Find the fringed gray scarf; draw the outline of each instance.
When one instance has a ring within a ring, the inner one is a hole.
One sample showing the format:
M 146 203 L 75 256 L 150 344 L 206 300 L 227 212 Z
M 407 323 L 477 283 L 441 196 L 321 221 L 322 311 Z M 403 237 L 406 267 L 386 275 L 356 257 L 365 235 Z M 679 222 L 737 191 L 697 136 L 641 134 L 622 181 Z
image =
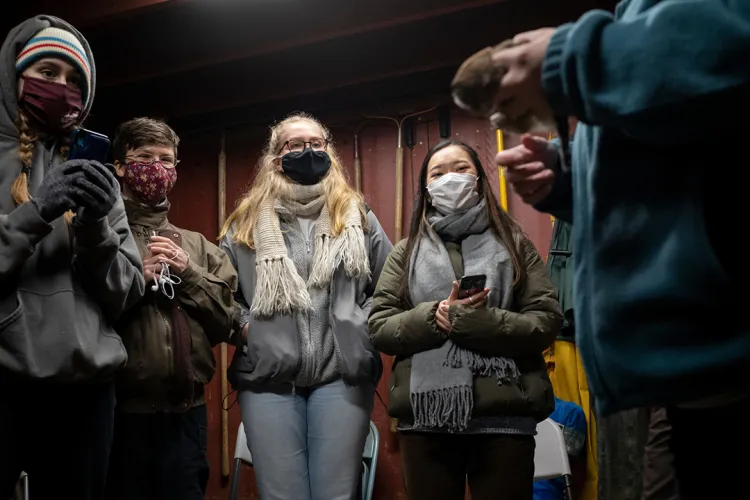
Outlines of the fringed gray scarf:
M 514 271 L 507 248 L 491 231 L 484 201 L 463 213 L 445 216 L 433 211 L 427 216 L 431 229 L 417 243 L 412 254 L 408 287 L 413 304 L 446 299 L 449 295 L 455 276 L 448 252 L 441 240 L 460 241 L 465 275 L 486 274 L 490 292 L 486 306 L 508 309 L 511 305 Z M 488 357 L 463 348 L 449 340 L 442 347 L 414 355 L 412 360 L 410 397 L 414 415 L 414 428 L 433 429 L 441 428 L 452 432 L 465 430 L 472 416 L 473 404 L 473 376 L 496 376 L 499 384 L 516 381 L 519 375 L 515 362 L 510 358 Z
M 348 208 L 342 233 L 334 237 L 331 232 L 331 221 L 321 184 L 310 186 L 294 185 L 292 200 L 280 200 L 268 199 L 261 205 L 258 220 L 253 231 L 257 268 L 256 291 L 251 310 L 256 317 L 270 317 L 277 314 L 283 315 L 311 308 L 311 302 L 308 287 L 327 288 L 335 271 L 342 262 L 348 277 L 357 279 L 369 275 L 369 265 L 362 224 L 362 216 L 357 202 L 353 200 Z M 289 256 L 280 227 L 278 212 L 302 216 L 308 216 L 321 212 L 317 223 L 312 270 L 307 284 L 302 280 Z

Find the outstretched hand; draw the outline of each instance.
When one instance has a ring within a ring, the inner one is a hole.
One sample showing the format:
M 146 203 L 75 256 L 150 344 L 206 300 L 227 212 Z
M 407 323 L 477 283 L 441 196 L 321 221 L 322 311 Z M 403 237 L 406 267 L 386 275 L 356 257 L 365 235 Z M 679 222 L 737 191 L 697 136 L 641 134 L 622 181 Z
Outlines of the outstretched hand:
M 506 169 L 505 176 L 507 181 L 524 202 L 531 205 L 538 203 L 550 194 L 554 186 L 556 176 L 554 168 L 559 157 L 556 146 L 544 138 L 526 134 L 522 138 L 521 144 L 511 149 L 499 152 L 496 156 L 496 163 Z

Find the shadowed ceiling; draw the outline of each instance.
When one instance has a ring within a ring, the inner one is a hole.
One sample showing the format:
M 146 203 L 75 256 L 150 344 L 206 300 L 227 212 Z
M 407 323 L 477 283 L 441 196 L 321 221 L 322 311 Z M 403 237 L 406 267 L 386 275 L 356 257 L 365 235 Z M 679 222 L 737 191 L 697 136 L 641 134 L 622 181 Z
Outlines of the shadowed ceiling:
M 473 52 L 522 31 L 572 21 L 591 8 L 613 9 L 615 0 L 159 0 L 79 1 L 33 0 L 14 6 L 16 12 L 1 21 L 6 31 L 25 18 L 38 13 L 58 15 L 81 29 L 94 50 L 98 73 L 97 96 L 90 123 L 105 131 L 124 118 L 145 114 L 165 118 L 180 129 L 197 131 L 235 124 L 264 123 L 294 109 L 360 112 L 379 103 L 421 100 L 446 101 L 448 85 L 459 63 Z

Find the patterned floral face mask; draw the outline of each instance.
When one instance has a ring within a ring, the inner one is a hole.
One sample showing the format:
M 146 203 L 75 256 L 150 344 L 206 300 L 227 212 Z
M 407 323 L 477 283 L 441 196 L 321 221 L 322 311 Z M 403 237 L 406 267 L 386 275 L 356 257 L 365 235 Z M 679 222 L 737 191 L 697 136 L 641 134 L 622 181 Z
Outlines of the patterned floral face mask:
M 165 168 L 161 162 L 157 161 L 151 163 L 133 162 L 125 164 L 125 174 L 123 177 L 123 181 L 128 188 L 142 201 L 153 205 L 159 203 L 165 199 L 173 187 L 177 179 L 176 168 Z

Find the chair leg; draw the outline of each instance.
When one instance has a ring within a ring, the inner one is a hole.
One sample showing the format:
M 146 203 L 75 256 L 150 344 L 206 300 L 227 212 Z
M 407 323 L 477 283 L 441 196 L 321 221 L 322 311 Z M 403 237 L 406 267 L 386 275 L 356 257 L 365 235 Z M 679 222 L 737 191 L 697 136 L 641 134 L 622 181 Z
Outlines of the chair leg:
M 242 459 L 235 459 L 234 470 L 231 478 L 230 491 L 230 500 L 235 500 L 238 498 L 239 476 L 241 472 Z
M 571 476 L 569 475 L 564 475 L 563 477 L 565 484 L 565 491 L 567 500 L 573 500 L 573 492 L 572 487 Z
M 359 483 L 359 497 L 363 500 L 370 500 L 368 497 L 368 488 L 369 470 L 367 465 L 362 461 L 362 473 L 360 477 Z

